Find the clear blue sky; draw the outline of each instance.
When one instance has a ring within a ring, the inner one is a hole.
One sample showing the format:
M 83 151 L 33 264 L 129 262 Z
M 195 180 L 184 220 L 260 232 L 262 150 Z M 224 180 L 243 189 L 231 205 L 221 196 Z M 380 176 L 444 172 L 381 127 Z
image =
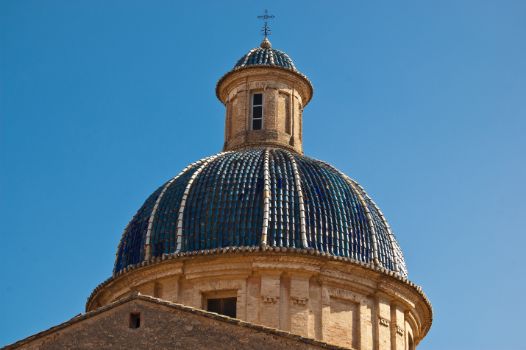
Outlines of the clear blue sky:
M 524 267 L 526 194 L 526 2 L 501 0 L 379 1 L 111 1 L 49 1 L 4 0 L 0 2 L 0 230 L 2 245 L 0 296 L 0 346 L 63 322 L 83 311 L 86 299 L 95 286 L 111 275 L 117 244 L 125 225 L 153 190 L 192 161 L 219 151 L 223 141 L 223 108 L 214 95 L 215 82 L 247 51 L 260 43 L 260 22 L 255 18 L 265 7 L 276 15 L 271 38 L 274 47 L 285 50 L 314 84 L 316 94 L 304 114 L 305 154 L 330 162 L 361 183 L 385 212 L 405 253 L 411 280 L 423 286 L 435 309 L 434 325 L 419 350 L 525 349 L 523 334 L 526 287 Z

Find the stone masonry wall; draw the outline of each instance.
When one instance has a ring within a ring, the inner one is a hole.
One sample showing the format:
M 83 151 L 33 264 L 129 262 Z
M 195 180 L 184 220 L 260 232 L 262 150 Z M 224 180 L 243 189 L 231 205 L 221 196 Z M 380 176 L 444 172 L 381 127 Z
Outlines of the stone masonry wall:
M 91 301 L 89 305 L 105 305 L 134 291 L 197 308 L 206 308 L 206 300 L 210 297 L 237 297 L 236 317 L 242 320 L 345 347 L 363 350 L 407 350 L 409 336 L 417 344 L 424 335 L 425 330 L 429 325 L 419 310 L 425 310 L 425 303 L 419 294 L 400 283 L 385 283 L 385 275 L 344 263 L 328 264 L 326 260 L 315 258 L 303 258 L 285 255 L 271 256 L 253 256 L 195 258 L 183 261 L 172 261 L 124 275 L 121 283 L 110 284 Z
M 225 127 L 225 137 L 224 150 L 232 150 L 254 145 L 268 145 L 281 146 L 302 153 L 302 112 L 306 99 L 311 97 L 305 94 L 305 82 L 292 73 L 261 68 L 236 73 L 221 90 L 224 95 L 224 103 L 226 108 Z M 263 124 L 261 130 L 252 130 L 252 107 L 251 96 L 255 93 L 261 93 L 263 97 Z
M 63 349 L 107 349 L 111 348 L 122 349 L 190 349 L 194 350 L 207 349 L 255 349 L 266 350 L 281 349 L 296 350 L 339 349 L 321 343 L 260 327 L 247 325 L 240 321 L 212 315 L 207 317 L 197 310 L 193 312 L 138 299 L 132 299 L 127 302 L 76 322 L 74 318 L 63 327 L 25 340 L 6 349 L 48 350 Z M 140 314 L 140 327 L 130 328 L 130 313 Z

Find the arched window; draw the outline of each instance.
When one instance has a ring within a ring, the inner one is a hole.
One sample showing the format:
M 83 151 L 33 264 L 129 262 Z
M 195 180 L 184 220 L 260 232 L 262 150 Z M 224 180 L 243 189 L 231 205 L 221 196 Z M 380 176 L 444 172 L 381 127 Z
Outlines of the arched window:
M 263 94 L 261 93 L 256 93 L 252 94 L 252 130 L 258 130 L 262 129 L 263 119 Z

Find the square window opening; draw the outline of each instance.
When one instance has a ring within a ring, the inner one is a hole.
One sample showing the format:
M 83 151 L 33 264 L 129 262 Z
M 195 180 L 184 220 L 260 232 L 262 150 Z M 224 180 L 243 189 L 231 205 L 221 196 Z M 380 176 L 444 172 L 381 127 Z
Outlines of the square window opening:
M 134 329 L 140 328 L 141 324 L 141 317 L 140 313 L 130 313 L 129 322 L 129 328 Z
M 236 317 L 236 311 L 237 297 L 230 297 L 228 298 L 211 298 L 207 299 L 207 311 L 213 312 L 234 318 Z

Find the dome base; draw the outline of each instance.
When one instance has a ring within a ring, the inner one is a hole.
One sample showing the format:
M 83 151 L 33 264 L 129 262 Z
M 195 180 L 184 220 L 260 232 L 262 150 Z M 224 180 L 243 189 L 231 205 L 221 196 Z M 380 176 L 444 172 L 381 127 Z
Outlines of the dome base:
M 86 309 L 90 311 L 137 292 L 198 308 L 211 310 L 209 300 L 229 300 L 234 302 L 235 317 L 249 322 L 287 331 L 303 336 L 354 349 L 406 349 L 408 343 L 417 344 L 424 337 L 431 325 L 432 309 L 420 288 L 393 273 L 372 266 L 342 258 L 326 256 L 307 250 L 275 249 L 264 250 L 253 247 L 245 249 L 206 251 L 199 254 L 182 254 L 166 256 L 149 261 L 122 272 L 99 286 L 90 297 Z

